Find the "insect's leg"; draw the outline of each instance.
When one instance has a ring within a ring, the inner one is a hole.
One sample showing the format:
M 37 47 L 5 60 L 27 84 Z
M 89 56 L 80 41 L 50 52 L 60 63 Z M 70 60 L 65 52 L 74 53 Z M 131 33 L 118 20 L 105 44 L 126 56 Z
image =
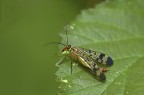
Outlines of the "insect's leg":
M 71 61 L 71 75 L 72 73 L 72 66 L 73 64 L 71 59 Z
M 65 58 L 66 60 L 66 55 L 63 60 L 59 63 L 57 64 L 59 65 L 64 62 Z

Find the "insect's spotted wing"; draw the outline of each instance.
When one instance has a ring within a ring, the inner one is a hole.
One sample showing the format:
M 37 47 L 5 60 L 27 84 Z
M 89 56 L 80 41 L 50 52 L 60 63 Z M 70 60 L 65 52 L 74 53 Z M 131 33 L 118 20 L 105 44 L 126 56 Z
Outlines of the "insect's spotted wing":
M 98 52 L 86 49 L 83 48 L 83 49 L 87 54 L 88 56 L 92 58 L 95 62 L 104 64 L 109 66 L 113 65 L 113 62 L 112 58 L 107 55 L 103 53 Z
M 81 64 L 91 69 L 95 75 L 97 75 L 100 79 L 105 80 L 106 80 L 106 78 L 104 74 L 103 73 L 103 68 L 99 67 L 96 63 L 97 62 L 92 61 L 94 60 L 86 54 L 83 54 L 83 56 L 78 56 L 78 60 L 79 60 Z

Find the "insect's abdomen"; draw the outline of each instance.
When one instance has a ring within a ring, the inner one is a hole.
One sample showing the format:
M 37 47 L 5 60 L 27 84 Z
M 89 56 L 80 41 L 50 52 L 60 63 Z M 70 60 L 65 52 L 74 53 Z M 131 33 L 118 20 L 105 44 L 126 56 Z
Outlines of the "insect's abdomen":
M 113 65 L 113 62 L 112 58 L 105 54 L 99 52 L 88 50 L 86 50 L 89 56 L 91 56 L 93 60 L 99 63 L 101 63 L 109 66 Z

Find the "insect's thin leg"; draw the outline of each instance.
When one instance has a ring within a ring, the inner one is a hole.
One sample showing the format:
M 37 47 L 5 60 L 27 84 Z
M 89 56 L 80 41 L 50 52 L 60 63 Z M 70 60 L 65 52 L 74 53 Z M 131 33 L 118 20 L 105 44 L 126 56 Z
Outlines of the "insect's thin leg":
M 72 73 L 72 66 L 73 64 L 71 59 L 71 61 L 71 75 Z
M 66 60 L 66 55 L 63 60 L 59 63 L 57 64 L 59 65 L 64 62 L 65 58 Z

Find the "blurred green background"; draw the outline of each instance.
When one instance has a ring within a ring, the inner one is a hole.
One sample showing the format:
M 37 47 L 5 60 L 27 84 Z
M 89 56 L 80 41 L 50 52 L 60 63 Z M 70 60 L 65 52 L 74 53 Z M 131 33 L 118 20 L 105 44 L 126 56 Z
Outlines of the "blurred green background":
M 60 59 L 54 54 L 58 52 L 57 45 L 53 45 L 45 47 L 42 46 L 49 42 L 56 41 L 60 41 L 59 33 L 63 31 L 64 23 L 64 18 L 69 22 L 73 20 L 79 14 L 81 10 L 87 7 L 87 0 L 1 0 L 0 3 L 0 65 L 1 69 L 0 86 L 0 95 L 56 95 L 58 91 L 58 83 L 56 82 L 56 78 L 55 73 L 57 69 L 55 63 Z

